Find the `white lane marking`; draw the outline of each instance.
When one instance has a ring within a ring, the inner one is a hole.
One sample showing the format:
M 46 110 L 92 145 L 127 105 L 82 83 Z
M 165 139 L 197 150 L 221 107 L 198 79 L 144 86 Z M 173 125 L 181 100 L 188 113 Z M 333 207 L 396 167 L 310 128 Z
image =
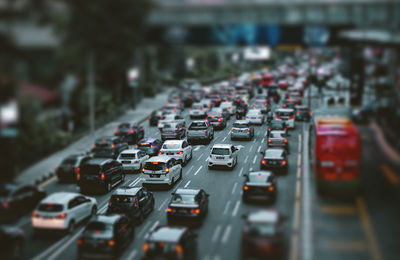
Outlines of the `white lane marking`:
M 198 157 L 197 161 L 201 160 L 199 159 L 205 154 L 202 154 Z
M 197 175 L 199 173 L 203 166 L 200 166 L 197 171 L 196 171 L 194 175 Z
M 218 238 L 221 231 L 221 227 L 222 229 L 221 225 L 218 225 L 215 229 L 215 230 L 212 237 L 212 242 L 216 242 Z
M 254 145 L 251 145 L 249 151 L 250 153 L 252 149 L 253 149 Z
M 222 258 L 218 255 L 215 255 L 213 259 L 216 260 L 220 260 Z
M 202 259 L 205 260 L 209 260 L 211 258 L 207 255 Z
M 209 161 L 209 157 L 206 157 L 208 158 L 204 161 L 208 162 Z
M 100 207 L 100 209 L 98 209 L 98 213 L 100 214 L 104 213 L 108 205 L 107 201 L 103 206 Z
M 265 142 L 265 138 L 263 138 L 261 143 L 264 143 Z
M 152 222 L 148 222 L 143 226 L 142 231 L 141 229 L 137 236 L 138 237 L 142 237 L 143 233 L 147 230 L 151 223 Z
M 252 172 L 253 170 L 253 168 L 250 168 L 249 171 Z
M 231 201 L 228 201 L 224 209 L 223 214 L 224 215 L 226 215 L 228 211 L 229 207 L 231 203 Z
M 222 139 L 223 143 L 227 138 L 226 136 Z
M 238 176 L 240 177 L 242 175 L 244 168 L 242 167 L 240 171 Z
M 253 160 L 253 164 L 255 164 L 257 159 L 257 156 L 255 156 Z
M 237 182 L 236 181 L 234 185 L 231 193 L 234 194 L 235 190 L 237 186 Z
M 137 250 L 133 250 L 127 257 L 126 260 L 133 260 L 135 257 L 137 253 Z
M 198 146 L 197 146 L 192 150 L 197 151 L 202 147 Z
M 247 155 L 244 161 L 244 163 L 248 163 L 247 162 L 249 156 Z
M 162 211 L 161 210 L 164 206 L 164 205 L 168 200 L 168 198 L 166 198 L 161 204 L 158 209 L 158 211 Z
M 189 185 L 191 181 L 190 180 L 184 185 L 184 189 L 185 188 Z
M 261 146 L 259 146 L 258 149 L 258 154 L 260 152 L 261 148 Z
M 69 236 L 67 236 L 61 239 L 57 242 L 51 246 L 46 249 L 46 250 L 42 252 L 38 255 L 33 258 L 32 260 L 35 260 L 46 259 L 45 257 L 49 254 L 55 249 L 60 247 L 60 245 L 64 244 L 67 239 L 68 241 Z
M 254 138 L 253 141 L 254 144 L 256 142 L 256 138 Z
M 144 237 L 146 239 L 149 235 L 149 233 L 155 229 L 159 223 L 158 219 L 157 221 L 154 222 L 154 223 Z
M 128 185 L 131 187 L 132 187 L 139 183 L 141 179 L 142 178 L 138 177 L 130 184 Z
M 228 225 L 226 228 L 222 238 L 222 243 L 226 243 L 228 241 L 231 231 L 232 228 L 231 225 Z
M 190 169 L 186 172 L 186 175 L 188 175 L 190 171 L 194 168 L 194 165 L 192 165 Z
M 78 232 L 71 237 L 64 243 L 59 247 L 58 246 L 57 250 L 52 253 L 46 260 L 52 260 L 57 259 L 60 254 L 73 242 L 76 240 L 83 230 L 84 228 L 83 226 Z
M 232 213 L 232 217 L 235 217 L 237 214 L 239 209 L 240 203 L 239 199 L 236 203 Z

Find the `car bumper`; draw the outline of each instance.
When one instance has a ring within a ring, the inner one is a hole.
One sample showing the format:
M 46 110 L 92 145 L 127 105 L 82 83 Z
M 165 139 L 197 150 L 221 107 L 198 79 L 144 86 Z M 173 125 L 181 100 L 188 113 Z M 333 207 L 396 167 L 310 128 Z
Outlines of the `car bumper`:
M 68 224 L 66 220 L 62 219 L 56 219 L 54 218 L 50 219 L 46 219 L 34 217 L 32 217 L 32 227 L 35 229 L 39 229 L 48 230 L 52 229 L 57 230 L 65 230 L 68 228 Z
M 228 161 L 217 160 L 213 159 L 209 159 L 208 164 L 209 167 L 218 166 L 223 166 L 232 167 L 233 165 L 233 159 L 231 159 Z
M 176 154 L 174 155 L 162 154 L 171 158 L 175 158 L 174 159 L 182 162 L 184 158 L 185 155 L 184 154 L 180 155 L 176 155 Z
M 190 113 L 190 117 L 194 118 L 198 117 L 196 118 L 202 118 L 206 116 L 206 114 L 204 113 L 200 114 L 202 113 Z
M 249 120 L 250 123 L 253 124 L 262 124 L 262 122 L 263 124 L 262 119 L 246 119 Z
M 165 178 L 166 177 L 154 178 L 148 177 L 146 176 L 143 181 L 143 184 L 156 185 L 160 185 L 171 184 L 172 181 L 171 180 L 169 177 Z

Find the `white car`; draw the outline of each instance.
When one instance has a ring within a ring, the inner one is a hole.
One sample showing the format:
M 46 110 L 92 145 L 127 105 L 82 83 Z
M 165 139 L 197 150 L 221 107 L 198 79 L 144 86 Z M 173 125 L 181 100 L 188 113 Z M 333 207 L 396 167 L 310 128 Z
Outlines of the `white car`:
M 236 113 L 236 108 L 232 102 L 222 102 L 220 105 L 221 108 L 227 108 L 230 114 L 233 115 Z
M 176 114 L 167 114 L 163 116 L 163 119 L 159 120 L 157 125 L 158 129 L 162 129 L 165 123 L 167 123 L 175 121 L 180 121 L 185 122 L 185 120 L 180 116 Z
M 275 110 L 275 118 L 273 119 L 277 120 L 284 121 L 287 127 L 293 129 L 294 129 L 295 125 L 295 119 L 294 110 L 290 108 L 283 108 Z
M 257 109 L 249 109 L 246 115 L 246 120 L 247 120 L 252 124 L 256 124 L 260 125 L 264 124 L 265 120 L 265 118 L 264 114 L 262 114 L 261 110 Z
M 72 233 L 78 223 L 96 214 L 97 212 L 97 202 L 95 198 L 85 196 L 79 193 L 67 192 L 58 192 L 50 195 L 41 201 L 32 214 L 32 225 L 35 230 L 56 230 L 65 231 Z
M 149 159 L 149 155 L 146 154 L 146 152 L 136 149 L 129 149 L 121 152 L 117 159 L 118 162 L 122 163 L 122 165 L 124 172 L 135 171 L 140 171 L 143 167 L 145 162 Z
M 144 177 L 143 185 L 168 185 L 170 188 L 177 182 L 182 178 L 182 166 L 178 161 L 173 158 L 163 155 L 153 157 L 146 161 L 144 168 L 142 168 L 143 177 Z
M 199 103 L 196 103 L 192 104 L 192 106 L 189 111 L 190 117 L 191 118 L 205 118 L 207 115 L 207 109 L 204 108 L 203 104 Z
M 185 165 L 189 162 L 188 161 L 192 159 L 192 146 L 188 144 L 189 143 L 185 140 L 169 140 L 165 141 L 162 147 L 159 152 L 160 155 L 165 155 L 171 157 L 175 159 L 184 165 Z
M 216 166 L 225 166 L 231 169 L 232 169 L 236 166 L 238 157 L 238 150 L 234 145 L 230 144 L 215 144 L 211 149 L 211 153 L 208 159 L 208 168 L 210 169 Z

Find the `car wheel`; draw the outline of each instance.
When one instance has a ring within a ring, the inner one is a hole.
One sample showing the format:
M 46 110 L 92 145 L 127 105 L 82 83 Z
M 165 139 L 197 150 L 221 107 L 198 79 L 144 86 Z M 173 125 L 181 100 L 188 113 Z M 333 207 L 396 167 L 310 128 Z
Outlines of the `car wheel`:
M 91 210 L 90 218 L 91 217 L 92 217 L 96 215 L 97 213 L 97 208 L 98 207 L 94 206 L 93 207 Z
M 68 234 L 72 234 L 75 229 L 75 222 L 72 220 L 71 220 L 68 226 L 67 230 Z

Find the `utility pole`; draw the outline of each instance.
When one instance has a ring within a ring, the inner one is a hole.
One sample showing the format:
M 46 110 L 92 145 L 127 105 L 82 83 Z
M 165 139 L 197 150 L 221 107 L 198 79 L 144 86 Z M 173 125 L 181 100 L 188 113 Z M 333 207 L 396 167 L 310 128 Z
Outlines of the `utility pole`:
M 87 66 L 88 72 L 87 76 L 88 86 L 88 94 L 89 114 L 90 132 L 93 136 L 95 129 L 95 74 L 94 59 L 94 55 L 95 54 L 91 53 L 88 55 Z

